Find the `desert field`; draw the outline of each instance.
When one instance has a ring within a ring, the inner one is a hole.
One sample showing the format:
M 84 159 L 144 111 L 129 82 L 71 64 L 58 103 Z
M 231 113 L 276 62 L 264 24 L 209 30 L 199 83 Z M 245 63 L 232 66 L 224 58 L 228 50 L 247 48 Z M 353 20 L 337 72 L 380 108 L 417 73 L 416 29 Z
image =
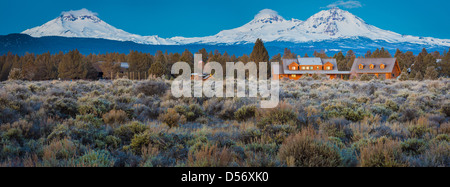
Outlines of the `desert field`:
M 450 167 L 450 79 L 419 81 L 373 80 L 368 81 L 350 80 L 315 80 L 310 77 L 295 81 L 281 81 L 280 106 L 273 109 L 259 109 L 257 98 L 174 98 L 170 92 L 170 81 L 158 80 L 133 81 L 126 79 L 95 81 L 44 81 L 40 82 L 12 81 L 0 82 L 0 166 L 6 167 L 89 166 L 108 167 L 335 167 Z

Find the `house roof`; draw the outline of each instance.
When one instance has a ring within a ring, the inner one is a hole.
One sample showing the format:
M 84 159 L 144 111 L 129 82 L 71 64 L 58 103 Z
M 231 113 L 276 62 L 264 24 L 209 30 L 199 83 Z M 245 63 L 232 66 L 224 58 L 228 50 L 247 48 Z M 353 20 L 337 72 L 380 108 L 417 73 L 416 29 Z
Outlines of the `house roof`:
M 129 67 L 129 63 L 127 62 L 120 62 L 120 67 L 123 68 L 128 69 Z
M 318 70 L 314 71 L 296 70 L 289 70 L 289 65 L 298 60 L 302 59 L 306 59 L 304 58 L 300 58 L 296 59 L 283 59 L 283 63 L 279 65 L 283 66 L 278 70 L 279 74 L 292 74 L 296 75 L 311 74 L 350 74 L 350 72 L 348 71 L 339 71 L 337 67 L 337 64 L 336 59 L 331 59 L 333 58 L 327 59 L 315 58 L 308 58 L 307 62 L 310 59 L 314 59 L 311 62 L 318 63 L 315 65 L 322 65 L 328 62 L 329 62 L 334 65 L 333 66 L 333 70 Z M 317 62 L 317 59 L 321 61 Z M 275 71 L 274 72 L 275 75 L 277 71 Z M 302 64 L 300 63 L 300 65 L 304 65 Z
M 295 62 L 293 62 L 291 63 L 287 66 L 296 65 L 300 65 Z
M 313 57 L 314 58 L 298 58 L 299 65 L 323 65 L 322 62 L 321 58 L 317 58 Z
M 360 73 L 389 73 L 393 71 L 396 62 L 396 58 L 356 58 L 353 64 L 351 72 Z M 359 67 L 360 63 L 361 64 L 365 65 L 363 69 L 359 69 Z M 382 64 L 386 65 L 384 69 L 381 69 L 380 66 Z M 375 65 L 374 69 L 370 69 L 371 64 Z
M 333 70 L 337 70 L 338 72 L 338 68 L 336 59 L 332 58 L 327 58 L 329 59 L 321 59 L 324 65 L 329 62 L 330 63 L 333 65 Z

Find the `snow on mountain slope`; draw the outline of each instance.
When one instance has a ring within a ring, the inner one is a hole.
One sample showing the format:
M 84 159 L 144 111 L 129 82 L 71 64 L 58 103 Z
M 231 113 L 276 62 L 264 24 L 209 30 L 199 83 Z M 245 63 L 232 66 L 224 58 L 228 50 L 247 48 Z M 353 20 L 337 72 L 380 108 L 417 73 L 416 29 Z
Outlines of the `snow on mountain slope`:
M 305 21 L 296 31 L 300 33 L 308 33 L 309 37 L 313 41 L 329 39 L 361 37 L 365 37 L 374 40 L 381 40 L 392 43 L 406 42 L 420 44 L 441 45 L 450 46 L 450 40 L 444 40 L 427 37 L 416 37 L 407 35 L 403 35 L 390 31 L 384 30 L 368 24 L 360 18 L 347 11 L 336 8 L 322 11 L 314 15 Z
M 180 37 L 174 37 L 170 39 L 182 44 L 189 43 L 203 43 L 214 44 L 219 43 L 228 44 L 253 43 L 256 39 L 261 38 L 265 41 L 272 41 L 279 40 L 293 28 L 294 28 L 302 23 L 302 21 L 294 19 L 290 20 L 286 20 L 276 12 L 272 10 L 268 9 L 264 9 L 257 14 L 252 21 L 238 28 L 230 30 L 225 30 L 218 33 L 217 35 L 205 37 L 188 38 Z
M 64 12 L 57 18 L 48 22 L 41 26 L 26 30 L 21 33 L 26 34 L 34 37 L 53 36 L 71 37 L 80 38 L 98 38 L 121 41 L 130 41 L 142 44 L 174 44 L 172 42 L 157 36 L 143 36 L 132 34 L 116 28 L 98 18 L 96 14 L 86 9 L 80 9 L 82 10 Z
M 170 39 L 182 44 L 194 43 L 217 44 L 215 43 L 229 44 L 252 43 L 258 38 L 262 38 L 266 42 L 278 41 L 299 43 L 310 42 L 314 42 L 326 40 L 341 39 L 364 37 L 374 40 L 382 40 L 391 43 L 398 43 L 405 42 L 418 44 L 433 45 L 450 46 L 450 40 L 435 39 L 428 37 L 418 37 L 406 35 L 402 35 L 394 32 L 384 30 L 368 24 L 359 18 L 347 11 L 342 10 L 338 8 L 321 11 L 308 19 L 304 22 L 296 19 L 286 20 L 274 11 L 266 9 L 261 11 L 252 21 L 241 27 L 235 29 L 222 31 L 213 36 L 193 38 L 174 37 Z
M 203 44 L 225 44 L 229 45 L 253 43 L 257 38 L 261 38 L 266 42 L 290 42 L 294 43 L 317 42 L 329 40 L 350 39 L 367 38 L 371 40 L 392 43 L 410 43 L 422 45 L 445 46 L 450 46 L 450 39 L 437 39 L 429 37 L 418 37 L 407 35 L 403 35 L 393 32 L 381 29 L 368 24 L 360 18 L 347 11 L 336 8 L 327 10 L 323 10 L 304 21 L 296 19 L 286 20 L 275 11 L 268 9 L 264 9 L 257 14 L 252 21 L 240 27 L 234 29 L 221 31 L 217 34 L 212 36 L 187 38 L 183 37 L 175 37 L 168 39 L 164 39 L 157 36 L 143 36 L 132 34 L 116 28 L 100 20 L 95 13 L 85 9 L 74 11 L 64 12 L 57 18 L 41 26 L 26 30 L 22 33 L 35 37 L 50 36 L 77 37 L 88 38 L 99 38 L 122 41 L 132 41 L 141 44 L 168 45 Z

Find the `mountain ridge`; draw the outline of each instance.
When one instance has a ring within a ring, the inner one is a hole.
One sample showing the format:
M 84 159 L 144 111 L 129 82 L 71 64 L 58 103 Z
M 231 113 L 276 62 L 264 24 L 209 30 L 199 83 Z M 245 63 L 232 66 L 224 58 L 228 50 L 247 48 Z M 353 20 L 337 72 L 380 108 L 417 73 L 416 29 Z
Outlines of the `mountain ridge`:
M 298 43 L 319 42 L 328 40 L 345 39 L 364 37 L 371 39 L 375 41 L 380 40 L 390 43 L 412 43 L 421 45 L 442 46 L 450 47 L 450 39 L 440 39 L 429 37 L 420 37 L 408 35 L 403 35 L 390 31 L 381 29 L 367 23 L 362 19 L 354 15 L 347 11 L 337 8 L 320 11 L 304 21 L 296 19 L 286 20 L 274 10 L 266 9 L 262 10 L 248 23 L 240 27 L 228 30 L 224 30 L 215 35 L 202 37 L 191 37 L 189 38 L 180 36 L 169 38 L 161 38 L 156 35 L 148 36 L 143 36 L 132 34 L 112 26 L 98 18 L 96 14 L 86 9 L 64 12 L 58 17 L 40 26 L 25 30 L 21 33 L 35 37 L 54 36 L 84 38 L 99 38 L 120 41 L 130 41 L 141 44 L 158 45 L 172 45 L 205 44 L 213 45 L 217 44 L 234 45 L 253 43 L 257 38 L 261 38 L 266 42 L 287 42 Z

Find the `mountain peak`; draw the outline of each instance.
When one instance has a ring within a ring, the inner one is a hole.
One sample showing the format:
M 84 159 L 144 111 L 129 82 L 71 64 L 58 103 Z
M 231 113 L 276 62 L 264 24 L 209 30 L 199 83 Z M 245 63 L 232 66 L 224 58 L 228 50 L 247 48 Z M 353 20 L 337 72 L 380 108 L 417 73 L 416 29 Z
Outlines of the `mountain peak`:
M 85 8 L 79 10 L 75 10 L 65 11 L 61 13 L 61 16 L 65 16 L 82 17 L 86 16 L 97 17 L 98 15 L 98 14 L 91 11 Z
M 263 9 L 255 16 L 253 22 L 270 23 L 284 21 L 285 19 L 281 16 L 276 11 L 269 9 Z
M 83 20 L 87 20 L 91 21 L 95 23 L 101 22 L 101 21 L 97 16 L 98 14 L 84 8 L 82 9 L 74 11 L 75 10 L 73 10 L 61 13 L 60 19 L 64 21 L 72 21 Z
M 356 32 L 361 31 L 367 31 L 366 27 L 368 27 L 364 21 L 356 16 L 347 11 L 335 7 L 328 10 L 324 10 L 310 17 L 305 23 L 306 28 L 310 30 L 311 32 L 316 33 L 322 33 L 331 36 L 349 35 L 348 34 L 352 35 L 356 35 L 355 31 Z

